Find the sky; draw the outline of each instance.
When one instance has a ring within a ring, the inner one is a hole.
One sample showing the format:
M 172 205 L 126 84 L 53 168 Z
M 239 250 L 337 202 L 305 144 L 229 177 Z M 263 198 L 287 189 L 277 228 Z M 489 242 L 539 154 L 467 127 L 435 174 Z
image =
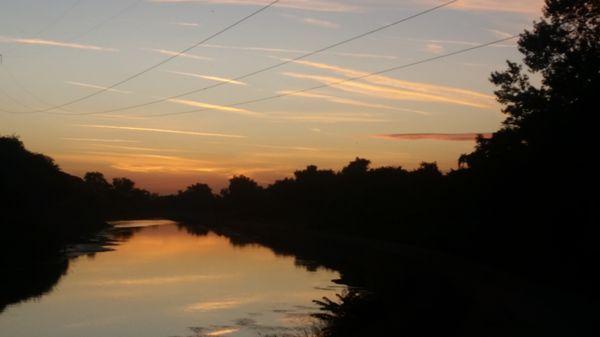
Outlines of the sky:
M 493 95 L 494 87 L 489 81 L 490 72 L 504 69 L 506 60 L 521 60 L 514 40 L 374 76 L 364 75 L 457 51 L 520 33 L 541 15 L 542 0 L 461 0 L 399 24 L 314 55 L 238 80 L 231 80 L 281 63 L 386 25 L 444 3 L 436 0 L 283 0 L 223 32 L 225 28 L 266 6 L 271 0 L 0 0 L 0 135 L 18 135 L 30 150 L 50 155 L 65 172 L 80 176 L 89 171 L 102 171 L 108 178 L 125 176 L 153 192 L 172 193 L 196 182 L 207 183 L 219 191 L 231 176 L 244 174 L 266 185 L 310 164 L 338 170 L 356 157 L 369 158 L 374 166 L 401 166 L 410 170 L 424 161 L 436 161 L 442 170 L 456 169 L 458 156 L 473 150 L 475 134 L 488 134 L 499 129 L 504 116 Z M 277 95 L 283 96 L 242 106 L 236 103 Z M 213 38 L 184 53 L 179 53 L 221 31 Z M 161 102 L 128 109 L 123 108 L 156 101 Z M 322 85 L 326 87 L 308 91 L 301 90 Z M 197 93 L 174 98 L 191 90 Z

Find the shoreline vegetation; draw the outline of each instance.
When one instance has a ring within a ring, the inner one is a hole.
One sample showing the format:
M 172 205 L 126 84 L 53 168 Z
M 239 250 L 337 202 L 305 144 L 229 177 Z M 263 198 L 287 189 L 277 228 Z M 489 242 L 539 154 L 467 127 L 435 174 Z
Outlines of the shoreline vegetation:
M 207 184 L 197 183 L 174 195 L 160 196 L 136 187 L 128 178 L 115 178 L 109 183 L 100 172 L 88 172 L 83 179 L 66 174 L 49 157 L 29 152 L 17 137 L 0 137 L 0 185 L 2 192 L 0 219 L 5 233 L 1 238 L 2 268 L 10 271 L 2 286 L 0 310 L 19 293 L 24 297 L 38 296 L 52 287 L 38 282 L 42 275 L 55 283 L 66 270 L 64 262 L 50 271 L 39 266 L 63 253 L 66 246 L 100 231 L 109 219 L 164 217 L 202 226 L 185 225 L 186 229 L 202 234 L 208 227 L 240 244 L 257 242 L 284 254 L 339 270 L 345 283 L 367 291 L 351 291 L 334 303 L 328 299 L 320 301 L 324 311 L 322 336 L 387 336 L 393 331 L 414 336 L 590 335 L 593 307 L 598 298 L 596 270 L 598 252 L 597 202 L 592 197 L 597 180 L 594 165 L 585 161 L 597 152 L 593 115 L 600 78 L 600 4 L 590 0 L 547 0 L 543 16 L 517 42 L 524 57 L 522 64 L 509 62 L 506 70 L 493 73 L 490 80 L 498 87 L 495 93 L 507 117 L 501 129 L 488 137 L 479 137 L 474 151 L 459 158 L 460 167 L 445 174 L 433 163 L 424 163 L 414 171 L 396 167 L 371 168 L 368 159 L 357 158 L 338 171 L 309 166 L 295 172 L 293 176 L 262 187 L 246 175 L 232 177 L 227 188 L 215 194 Z

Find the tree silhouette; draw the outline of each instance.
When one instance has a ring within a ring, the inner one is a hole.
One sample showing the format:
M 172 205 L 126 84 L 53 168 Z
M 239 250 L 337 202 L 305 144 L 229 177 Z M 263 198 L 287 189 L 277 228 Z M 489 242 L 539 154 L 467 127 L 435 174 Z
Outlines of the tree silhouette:
M 600 73 L 600 3 L 594 0 L 547 0 L 543 18 L 534 24 L 533 30 L 523 33 L 518 43 L 520 52 L 524 54 L 524 66 L 513 62 L 508 62 L 508 70 L 492 73 L 491 80 L 499 88 L 495 93 L 507 116 L 503 128 L 489 139 L 478 138 L 478 149 L 474 153 L 462 157 L 462 161 L 475 168 L 494 156 L 522 160 L 523 156 L 515 156 L 515 152 L 522 152 L 533 160 L 545 164 L 555 161 L 557 151 L 589 155 L 594 143 L 592 126 L 593 108 L 596 104 Z M 536 87 L 530 78 L 530 74 L 541 77 L 541 84 Z M 502 154 L 505 150 L 512 155 Z
M 229 181 L 229 186 L 221 191 L 221 195 L 228 209 L 233 210 L 240 215 L 255 215 L 259 213 L 261 209 L 263 198 L 263 188 L 250 178 L 243 175 L 232 177 Z
M 112 187 L 110 183 L 106 180 L 103 174 L 99 172 L 89 172 L 85 174 L 84 179 L 85 182 L 94 192 L 103 194 L 108 192 Z
M 347 166 L 342 169 L 342 174 L 350 176 L 365 175 L 368 171 L 371 163 L 369 160 L 357 157 L 354 161 L 350 162 Z
M 197 183 L 187 187 L 185 191 L 180 191 L 177 196 L 177 201 L 179 204 L 183 204 L 190 210 L 201 210 L 205 211 L 214 207 L 215 197 L 212 192 L 212 189 L 206 184 Z
M 593 166 L 581 163 L 596 151 L 596 143 L 594 116 L 600 82 L 600 2 L 593 0 L 546 0 L 543 18 L 534 23 L 533 29 L 522 34 L 518 42 L 520 52 L 524 55 L 523 64 L 509 62 L 506 71 L 492 73 L 491 80 L 498 88 L 495 93 L 507 116 L 501 129 L 488 139 L 479 136 L 475 151 L 460 157 L 460 163 L 469 169 L 468 178 L 456 187 L 468 191 L 472 196 L 466 196 L 479 213 L 474 219 L 489 219 L 487 227 L 477 229 L 477 237 L 481 243 L 478 249 L 508 265 L 518 266 L 534 274 L 543 269 L 564 269 L 563 276 L 578 273 L 585 279 L 589 279 L 587 265 L 598 252 L 597 245 L 592 238 L 597 237 L 597 230 L 593 220 L 594 206 L 585 191 L 596 178 Z M 501 248 L 503 242 L 512 244 L 510 252 Z M 486 201 L 473 199 L 486 195 Z
M 135 185 L 135 182 L 127 178 L 114 178 L 112 184 L 115 191 L 120 194 L 125 195 L 133 193 Z

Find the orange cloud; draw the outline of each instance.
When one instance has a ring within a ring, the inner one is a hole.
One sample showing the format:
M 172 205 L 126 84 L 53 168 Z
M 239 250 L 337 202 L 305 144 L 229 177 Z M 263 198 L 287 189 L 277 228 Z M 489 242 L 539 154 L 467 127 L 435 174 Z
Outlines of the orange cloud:
M 438 44 L 432 43 L 430 43 L 425 46 L 425 50 L 430 53 L 437 54 L 439 54 L 443 52 L 444 51 L 444 47 Z
M 286 0 L 277 4 L 278 7 L 282 7 L 312 11 L 333 12 L 356 12 L 360 10 L 360 7 L 355 5 L 339 2 L 329 0 L 325 1 L 321 0 Z M 264 0 L 151 0 L 151 2 L 160 3 L 205 3 L 231 5 L 253 5 L 264 6 L 270 3 L 272 1 Z
M 345 91 L 379 98 L 394 100 L 416 101 L 429 102 L 436 102 L 454 104 L 474 107 L 479 108 L 489 108 L 489 106 L 481 103 L 459 97 L 455 97 L 448 95 L 437 94 L 396 88 L 390 86 L 378 85 L 350 81 L 344 82 L 342 78 L 326 76 L 322 76 L 303 74 L 290 72 L 282 73 L 290 77 L 317 81 L 324 84 L 330 85 L 335 88 Z
M 290 49 L 264 47 L 242 46 L 219 45 L 211 44 L 205 44 L 198 47 L 206 48 L 221 49 L 235 50 L 257 52 L 277 53 L 296 54 L 306 54 L 312 52 L 308 50 Z M 398 58 L 396 56 L 364 53 L 357 53 L 335 52 L 324 52 L 321 54 L 327 54 L 332 55 L 349 57 L 358 58 L 366 58 L 381 59 L 394 60 Z
M 199 25 L 198 23 L 186 22 L 172 22 L 169 24 L 185 27 L 198 27 Z
M 492 133 L 416 133 L 414 134 L 383 134 L 371 136 L 374 138 L 393 140 L 409 141 L 410 140 L 426 140 L 449 141 L 475 141 L 478 136 L 481 135 L 485 138 L 490 138 Z
M 236 113 L 244 115 L 247 115 L 255 117 L 262 116 L 262 113 L 255 112 L 244 109 L 218 105 L 205 103 L 191 100 L 177 99 L 168 99 L 168 102 L 176 103 L 180 104 L 199 108 L 204 109 L 215 110 L 219 111 Z
M 190 131 L 172 130 L 168 129 L 146 128 L 140 127 L 116 126 L 108 125 L 92 125 L 87 124 L 83 125 L 78 125 L 78 126 L 91 128 L 112 129 L 132 131 L 150 132 L 161 133 L 167 133 L 176 134 L 197 136 L 210 137 L 238 138 L 244 138 L 246 136 L 229 134 L 213 133 L 200 132 Z
M 276 120 L 282 120 L 296 122 L 322 123 L 326 124 L 331 123 L 377 123 L 388 122 L 389 120 L 380 118 L 372 114 L 356 113 L 330 113 L 308 114 L 280 113 L 270 113 L 269 118 Z
M 101 142 L 108 143 L 138 143 L 141 141 L 135 140 L 115 139 L 108 139 L 88 138 L 75 138 L 63 137 L 62 140 L 80 142 L 98 142 L 103 143 Z
M 181 157 L 155 154 L 142 154 L 135 152 L 116 152 L 94 151 L 85 151 L 74 154 L 59 154 L 54 156 L 57 160 L 66 161 L 76 161 L 79 163 L 92 163 L 97 166 L 102 164 L 117 170 L 132 173 L 167 173 L 171 174 L 208 173 L 214 173 L 225 174 L 229 170 L 210 161 L 198 160 Z
M 93 45 L 89 45 L 74 43 L 64 42 L 53 40 L 42 39 L 36 38 L 12 38 L 4 37 L 0 36 L 0 42 L 12 43 L 30 45 L 36 45 L 58 47 L 66 48 L 87 50 L 96 51 L 101 51 L 114 52 L 118 51 L 118 49 L 102 47 Z
M 317 19 L 313 18 L 303 18 L 301 21 L 306 24 L 315 26 L 323 28 L 333 29 L 337 29 L 340 28 L 340 25 L 336 23 L 324 20 Z
M 369 91 L 382 93 L 391 92 L 389 87 L 403 90 L 402 92 L 398 92 L 400 99 L 408 99 L 406 95 L 412 95 L 414 100 L 422 100 L 443 101 L 456 104 L 485 108 L 491 107 L 494 103 L 495 98 L 491 95 L 478 92 L 471 90 L 419 82 L 406 81 L 382 75 L 372 75 L 364 78 L 364 81 L 381 87 L 371 87 Z M 314 68 L 333 72 L 350 78 L 363 77 L 369 74 L 363 71 L 322 63 L 303 60 L 293 61 L 295 63 Z M 312 79 L 325 83 L 334 83 L 341 80 L 337 78 L 327 77 L 317 77 L 313 76 Z M 361 86 L 353 82 L 347 82 L 335 87 L 342 88 L 352 86 Z M 287 75 L 293 74 L 297 77 L 302 74 L 290 73 L 284 73 Z M 309 75 L 304 75 L 306 79 L 310 79 Z
M 454 4 L 449 8 L 468 11 L 479 11 L 510 12 L 528 14 L 541 14 L 541 10 L 543 6 L 544 0 L 463 0 Z M 437 1 L 428 0 L 427 2 L 433 4 L 437 4 Z M 420 0 L 419 3 L 423 3 Z
M 221 82 L 238 85 L 247 85 L 246 83 L 239 81 L 238 81 L 231 79 L 214 76 L 210 76 L 192 73 L 187 72 L 171 71 L 164 71 L 173 74 L 175 74 L 192 77 L 209 80 L 214 81 Z
M 180 52 L 162 49 L 144 48 L 142 48 L 142 50 L 155 52 L 158 53 L 169 56 L 175 56 L 193 59 L 198 60 L 208 61 L 212 60 L 212 58 L 186 53 L 182 53 Z
M 368 108 L 382 109 L 399 111 L 412 112 L 420 114 L 428 115 L 428 113 L 423 111 L 400 108 L 393 107 L 387 105 L 364 102 L 352 99 L 321 94 L 306 92 L 280 91 L 279 94 L 295 96 L 306 98 L 320 99 L 335 103 Z
M 125 94 L 129 94 L 132 92 L 130 91 L 126 91 L 115 89 L 110 88 L 97 85 L 79 82 L 71 81 L 66 81 L 65 83 L 72 85 L 77 86 L 88 88 L 97 89 L 106 91 L 111 92 Z

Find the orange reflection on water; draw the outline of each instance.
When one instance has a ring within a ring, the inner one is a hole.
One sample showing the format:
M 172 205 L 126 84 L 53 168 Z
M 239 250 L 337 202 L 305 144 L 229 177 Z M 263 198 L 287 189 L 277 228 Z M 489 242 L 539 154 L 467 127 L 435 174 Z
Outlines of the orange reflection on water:
M 271 332 L 308 323 L 304 321 L 289 319 L 294 315 L 307 315 L 313 299 L 334 295 L 331 280 L 340 276 L 336 273 L 325 269 L 311 272 L 295 265 L 292 257 L 277 256 L 269 249 L 255 245 L 241 247 L 232 245 L 228 239 L 212 233 L 202 236 L 194 236 L 172 223 L 139 223 L 124 223 L 134 231 L 133 236 L 116 247 L 114 251 L 101 253 L 92 258 L 80 257 L 72 261 L 68 274 L 62 279 L 51 293 L 36 300 L 9 307 L 0 317 L 0 330 L 8 336 L 82 337 L 129 336 L 161 337 L 189 335 L 188 327 L 200 327 L 206 336 L 256 336 L 257 329 L 264 327 Z M 253 320 L 252 326 L 235 325 L 242 320 Z

